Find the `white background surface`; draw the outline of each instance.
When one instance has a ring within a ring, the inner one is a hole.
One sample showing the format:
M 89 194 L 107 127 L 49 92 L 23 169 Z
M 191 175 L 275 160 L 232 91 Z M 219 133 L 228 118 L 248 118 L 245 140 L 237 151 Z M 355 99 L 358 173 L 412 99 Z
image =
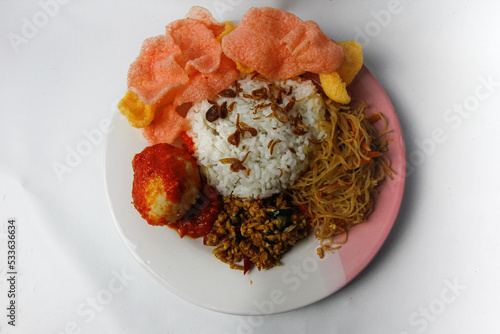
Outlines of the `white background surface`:
M 231 0 L 209 1 L 71 1 L 50 7 L 52 16 L 40 14 L 44 9 L 38 1 L 0 0 L 0 269 L 0 332 L 5 333 L 448 333 L 495 333 L 500 330 L 499 209 L 500 201 L 498 167 L 500 147 L 498 137 L 500 90 L 499 2 L 489 1 L 399 1 L 396 7 L 393 1 L 247 1 Z M 163 33 L 166 24 L 185 15 L 191 5 L 205 6 L 220 20 L 239 20 L 250 6 L 271 6 L 289 10 L 304 20 L 314 19 L 331 38 L 338 40 L 356 39 L 364 45 L 365 63 L 384 86 L 400 117 L 407 146 L 409 172 L 402 209 L 390 237 L 378 255 L 362 274 L 334 295 L 305 308 L 279 315 L 246 317 L 216 313 L 188 303 L 160 286 L 132 257 L 117 232 L 106 201 L 103 167 L 105 125 L 126 88 L 126 72 L 145 38 Z M 17 219 L 18 258 L 17 315 L 15 328 L 7 324 L 6 228 L 9 217 Z M 53 168 L 58 164 L 69 166 L 62 175 Z M 86 155 L 70 159 L 71 152 L 81 149 Z M 90 146 L 83 144 L 90 133 L 95 135 Z M 35 31 L 24 27 L 34 22 L 40 25 Z M 19 45 L 11 41 L 15 33 Z

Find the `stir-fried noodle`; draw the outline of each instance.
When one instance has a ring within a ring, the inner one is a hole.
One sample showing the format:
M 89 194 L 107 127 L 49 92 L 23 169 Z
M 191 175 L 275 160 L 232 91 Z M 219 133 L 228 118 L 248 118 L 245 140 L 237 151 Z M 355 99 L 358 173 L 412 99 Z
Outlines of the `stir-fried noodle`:
M 383 179 L 392 174 L 389 164 L 389 160 L 384 154 L 387 150 L 386 131 L 379 133 L 372 124 L 379 120 L 385 121 L 378 112 L 367 116 L 363 113 L 366 105 L 362 103 L 358 106 L 341 106 L 327 99 L 326 104 L 327 115 L 326 120 L 320 121 L 319 128 L 327 134 L 326 139 L 315 145 L 314 157 L 308 169 L 300 179 L 291 187 L 295 204 L 307 208 L 311 216 L 315 234 L 324 249 L 328 250 L 336 248 L 346 241 L 348 229 L 354 225 L 365 221 L 373 210 L 376 187 Z M 333 238 L 344 233 L 344 240 L 338 241 Z

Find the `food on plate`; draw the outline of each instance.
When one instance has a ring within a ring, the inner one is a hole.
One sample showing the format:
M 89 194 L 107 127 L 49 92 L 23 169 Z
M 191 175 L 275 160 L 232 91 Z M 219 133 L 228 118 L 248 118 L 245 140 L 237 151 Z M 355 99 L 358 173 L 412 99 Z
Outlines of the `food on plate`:
M 167 224 L 167 226 L 176 230 L 181 238 L 186 235 L 194 239 L 206 236 L 211 231 L 215 221 L 222 209 L 223 202 L 221 197 L 217 190 L 209 185 L 203 184 L 197 200 L 181 218 L 174 222 Z
M 329 74 L 319 74 L 320 81 L 322 88 L 324 92 L 329 98 L 342 104 L 347 104 L 351 102 L 351 97 L 347 91 L 345 82 L 343 82 L 338 72 L 333 72 Z
M 239 73 L 234 62 L 227 58 L 222 52 L 221 41 L 216 38 L 220 34 L 227 33 L 225 24 L 216 22 L 208 11 L 200 7 L 193 7 L 190 11 L 187 18 L 174 21 L 166 26 L 166 34 L 148 38 L 143 43 L 139 55 L 130 66 L 127 78 L 128 91 L 134 92 L 144 104 L 160 107 L 169 105 L 175 108 L 187 102 L 192 102 L 206 99 L 216 94 L 235 81 Z M 155 123 L 163 121 L 159 112 L 153 121 Z M 144 131 L 148 131 L 147 125 Z
M 141 101 L 135 93 L 128 91 L 122 100 L 119 101 L 118 107 L 122 115 L 126 118 L 131 126 L 138 128 L 142 128 L 148 125 L 152 122 L 155 115 L 156 109 L 156 105 L 147 105 Z
M 335 43 L 343 48 L 344 60 L 341 64 L 337 71 L 345 84 L 348 85 L 353 81 L 355 77 L 362 67 L 363 63 L 363 53 L 361 45 L 355 41 L 340 41 Z
M 203 238 L 203 243 L 212 248 L 216 258 L 245 273 L 254 266 L 261 270 L 280 265 L 282 256 L 312 231 L 320 243 L 319 256 L 342 243 L 338 236 L 347 235 L 349 228 L 366 220 L 373 209 L 378 184 L 392 172 L 385 154 L 388 148 L 385 132 L 379 133 L 373 125 L 384 117 L 379 113 L 368 112 L 370 107 L 352 99 L 348 87 L 363 65 L 362 47 L 354 41 L 334 42 L 324 34 L 314 21 L 305 21 L 283 10 L 267 7 L 250 9 L 239 24 L 217 22 L 207 9 L 194 6 L 186 17 L 168 24 L 165 34 L 146 39 L 136 60 L 131 64 L 128 74 L 128 92 L 119 104 L 120 110 L 132 126 L 139 127 L 150 145 L 134 157 L 132 164 L 134 175 L 132 196 L 135 208 L 149 224 L 176 229 L 181 237 Z
M 231 268 L 247 271 L 254 265 L 260 270 L 267 269 L 280 265 L 280 257 L 286 252 L 298 241 L 306 237 L 310 226 L 306 216 L 292 202 L 291 198 L 283 192 L 278 195 L 274 195 L 261 200 L 245 198 L 231 195 L 224 198 L 224 207 L 217 219 L 212 230 L 204 239 L 205 246 L 215 246 L 213 253 L 221 261 L 229 264 Z
M 142 129 L 143 137 L 152 145 L 159 143 L 172 143 L 184 132 L 189 129 L 189 122 L 179 114 L 174 104 L 170 104 L 159 108 L 159 109 L 151 123 L 146 127 Z
M 317 129 L 318 120 L 324 116 L 324 102 L 311 81 L 298 78 L 281 81 L 268 80 L 262 76 L 245 75 L 212 99 L 194 103 L 187 116 L 192 128 L 187 132 L 192 138 L 196 148 L 194 155 L 202 167 L 201 171 L 223 196 L 235 195 L 244 198 L 264 198 L 280 192 L 292 185 L 308 165 L 309 152 L 313 142 L 321 139 L 325 134 Z M 222 115 L 216 114 L 217 118 L 210 116 L 214 109 Z
M 184 149 L 175 147 L 169 144 L 164 143 L 146 147 L 141 153 L 136 154 L 132 162 L 134 177 L 132 194 L 134 206 L 148 223 L 152 225 L 166 225 L 180 219 L 196 201 L 201 185 L 196 160 L 188 153 Z
M 342 48 L 334 43 L 329 37 L 324 34 L 316 23 L 312 21 L 303 21 L 293 14 L 279 9 L 264 7 L 262 8 L 252 8 L 243 16 L 242 20 L 231 33 L 222 40 L 222 47 L 225 54 L 230 58 L 252 68 L 267 78 L 277 80 L 285 80 L 304 73 L 307 71 L 317 73 L 330 73 L 335 71 L 343 61 L 343 53 Z
M 224 24 L 224 30 L 217 36 L 217 40 L 220 42 L 223 40 L 221 39 L 236 28 L 236 26 L 230 21 L 225 21 Z
M 343 48 L 344 60 L 335 72 L 324 74 L 319 74 L 320 81 L 323 91 L 332 100 L 344 104 L 348 104 L 351 100 L 351 99 L 346 87 L 354 80 L 354 78 L 361 68 L 363 64 L 363 55 L 361 45 L 354 41 L 342 41 L 336 43 Z
M 380 113 L 364 114 L 365 105 L 361 104 L 352 107 L 336 105 L 334 102 L 326 100 L 326 106 L 329 117 L 319 122 L 319 129 L 334 136 L 327 136 L 321 142 L 316 144 L 314 157 L 310 163 L 308 171 L 303 174 L 295 184 L 290 187 L 295 204 L 304 206 L 311 217 L 311 224 L 314 228 L 314 232 L 322 247 L 326 249 L 337 248 L 345 241 L 336 241 L 334 236 L 343 235 L 347 239 L 347 232 L 349 228 L 366 220 L 372 211 L 378 184 L 388 176 L 392 174 L 388 159 L 383 155 L 387 150 L 388 141 L 374 128 L 374 123 L 383 118 Z

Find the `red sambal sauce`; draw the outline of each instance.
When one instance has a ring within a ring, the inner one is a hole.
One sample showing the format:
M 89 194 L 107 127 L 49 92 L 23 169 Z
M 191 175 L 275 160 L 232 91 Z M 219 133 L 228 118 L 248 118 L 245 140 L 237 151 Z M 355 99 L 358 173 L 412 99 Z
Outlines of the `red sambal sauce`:
M 213 225 L 222 209 L 222 199 L 219 193 L 212 187 L 205 184 L 203 187 L 203 191 L 200 191 L 200 196 L 196 202 L 180 220 L 166 225 L 177 230 L 181 238 L 186 235 L 192 238 L 198 238 L 207 235 L 212 229 Z
M 148 205 L 148 186 L 152 177 L 157 177 L 161 178 L 165 193 L 169 201 L 173 203 L 180 203 L 186 188 L 185 184 L 188 179 L 199 189 L 200 187 L 200 179 L 197 170 L 197 164 L 195 159 L 187 152 L 183 149 L 167 144 L 157 144 L 145 148 L 143 151 L 135 156 L 132 162 L 134 173 L 132 195 L 135 207 L 148 222 L 153 225 L 163 225 L 158 221 L 152 221 L 148 220 L 148 213 L 150 209 Z M 189 173 L 186 168 L 186 164 L 191 164 L 191 169 L 193 172 Z
M 181 132 L 182 147 L 190 153 L 193 154 L 195 150 L 195 147 L 193 139 L 185 132 Z
M 222 208 L 222 198 L 216 189 L 203 182 L 199 175 L 196 160 L 192 155 L 194 151 L 194 143 L 189 135 L 182 133 L 182 148 L 167 144 L 157 144 L 148 147 L 134 157 L 133 161 L 134 177 L 132 195 L 136 209 L 140 212 L 142 217 L 147 220 L 149 224 L 159 226 L 164 225 L 177 230 L 181 238 L 186 235 L 192 238 L 199 238 L 209 233 Z M 148 214 L 149 210 L 147 198 L 147 186 L 152 176 L 160 177 L 168 200 L 174 203 L 180 203 L 185 189 L 184 185 L 188 179 L 193 180 L 197 188 L 199 195 L 197 200 L 179 220 L 172 222 L 151 218 Z M 192 164 L 194 174 L 187 171 L 186 166 L 187 162 Z

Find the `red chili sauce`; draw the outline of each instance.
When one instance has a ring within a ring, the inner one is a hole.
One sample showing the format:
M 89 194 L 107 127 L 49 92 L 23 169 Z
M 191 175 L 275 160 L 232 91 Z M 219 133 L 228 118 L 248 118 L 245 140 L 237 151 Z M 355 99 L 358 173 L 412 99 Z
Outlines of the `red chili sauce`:
M 200 196 L 197 201 L 181 219 L 173 223 L 168 224 L 168 226 L 177 230 L 181 238 L 186 235 L 192 238 L 196 238 L 204 236 L 210 232 L 222 208 L 222 199 L 218 192 L 212 187 L 205 184 L 202 191 L 200 191 Z
M 193 139 L 185 132 L 181 132 L 182 147 L 186 150 L 191 154 L 193 154 L 195 150 L 195 147 Z
M 135 156 L 132 163 L 134 175 L 132 195 L 135 207 L 141 214 L 143 218 L 147 220 L 149 224 L 156 225 L 164 225 L 164 222 L 151 218 L 148 213 L 150 209 L 147 203 L 147 187 L 152 177 L 160 177 L 167 197 L 173 203 L 180 203 L 183 195 L 186 189 L 184 185 L 188 179 L 193 179 L 198 189 L 200 186 L 200 182 L 198 173 L 189 173 L 186 169 L 186 163 L 192 163 L 192 171 L 197 171 L 197 167 L 196 160 L 187 152 L 183 149 L 167 144 L 157 144 L 146 148 L 140 153 Z
M 134 177 L 132 194 L 134 205 L 141 215 L 150 225 L 165 225 L 177 230 L 181 238 L 186 235 L 193 238 L 201 237 L 209 233 L 222 207 L 222 198 L 214 188 L 202 183 L 197 170 L 196 160 L 191 154 L 194 150 L 193 140 L 184 132 L 182 136 L 184 149 L 167 144 L 157 144 L 148 147 L 134 157 L 133 162 Z M 199 190 L 199 197 L 196 202 L 179 220 L 171 223 L 160 217 L 155 217 L 148 214 L 150 209 L 148 206 L 146 189 L 150 179 L 153 175 L 161 178 L 167 198 L 173 203 L 180 203 L 185 190 L 186 180 L 193 180 Z M 186 161 L 192 164 L 194 173 L 188 173 L 186 169 Z

